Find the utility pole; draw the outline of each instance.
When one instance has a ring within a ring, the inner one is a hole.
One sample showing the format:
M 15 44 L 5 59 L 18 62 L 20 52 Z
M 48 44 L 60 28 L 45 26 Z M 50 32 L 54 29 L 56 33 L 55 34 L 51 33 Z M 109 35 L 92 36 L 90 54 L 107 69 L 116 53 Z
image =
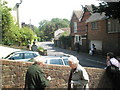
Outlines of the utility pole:
M 15 5 L 17 9 L 16 11 L 17 15 L 17 23 L 19 27 L 19 7 L 22 2 L 22 0 L 20 0 L 20 3 L 16 3 L 16 5 Z

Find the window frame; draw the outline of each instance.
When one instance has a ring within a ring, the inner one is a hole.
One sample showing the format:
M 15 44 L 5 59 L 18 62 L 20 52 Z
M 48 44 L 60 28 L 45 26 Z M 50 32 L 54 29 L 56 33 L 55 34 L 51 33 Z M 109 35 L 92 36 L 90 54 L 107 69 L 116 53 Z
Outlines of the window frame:
M 91 30 L 98 30 L 98 22 L 91 22 Z
M 74 24 L 74 33 L 77 33 L 77 22 L 73 22 Z
M 108 19 L 107 22 L 107 33 L 116 33 L 120 32 L 120 24 L 118 20 L 116 19 Z

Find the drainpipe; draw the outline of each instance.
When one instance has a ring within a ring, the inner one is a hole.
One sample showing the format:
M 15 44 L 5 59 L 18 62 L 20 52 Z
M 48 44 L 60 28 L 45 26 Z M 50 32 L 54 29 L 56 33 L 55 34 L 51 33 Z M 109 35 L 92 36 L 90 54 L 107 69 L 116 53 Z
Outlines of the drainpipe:
M 89 51 L 89 47 L 88 38 L 88 22 L 86 25 L 86 43 L 87 47 L 86 45 L 87 51 Z

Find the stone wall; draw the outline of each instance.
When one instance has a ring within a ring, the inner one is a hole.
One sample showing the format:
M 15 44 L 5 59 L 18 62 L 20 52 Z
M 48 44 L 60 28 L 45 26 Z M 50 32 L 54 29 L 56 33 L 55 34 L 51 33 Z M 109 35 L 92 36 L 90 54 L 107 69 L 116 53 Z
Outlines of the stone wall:
M 32 63 L 33 62 L 23 62 L 25 63 L 16 61 L 1 60 L 2 64 L 2 88 L 24 88 L 24 84 L 25 76 L 27 69 Z M 46 75 L 46 77 L 49 76 L 51 76 L 52 80 L 50 82 L 50 87 L 53 88 L 66 88 L 67 86 L 68 79 L 69 75 L 70 68 L 69 66 L 51 65 L 45 65 L 42 67 Z M 93 68 L 85 67 L 85 69 L 86 69 L 88 73 L 90 78 L 89 87 L 92 88 L 109 88 L 113 85 L 109 82 L 109 80 L 106 76 L 105 70 L 103 69 Z

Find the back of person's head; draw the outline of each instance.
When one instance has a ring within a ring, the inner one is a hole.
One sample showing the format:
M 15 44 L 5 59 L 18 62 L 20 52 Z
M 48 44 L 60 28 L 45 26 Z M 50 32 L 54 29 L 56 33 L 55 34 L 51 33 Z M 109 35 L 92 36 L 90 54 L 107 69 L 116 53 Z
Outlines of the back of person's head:
M 73 64 L 79 64 L 79 63 L 78 59 L 74 56 L 70 56 L 68 59 L 68 62 L 71 62 Z
M 108 52 L 107 55 L 108 56 L 111 58 L 115 57 L 114 56 L 114 53 L 112 52 Z
M 35 42 L 32 43 L 35 44 Z

